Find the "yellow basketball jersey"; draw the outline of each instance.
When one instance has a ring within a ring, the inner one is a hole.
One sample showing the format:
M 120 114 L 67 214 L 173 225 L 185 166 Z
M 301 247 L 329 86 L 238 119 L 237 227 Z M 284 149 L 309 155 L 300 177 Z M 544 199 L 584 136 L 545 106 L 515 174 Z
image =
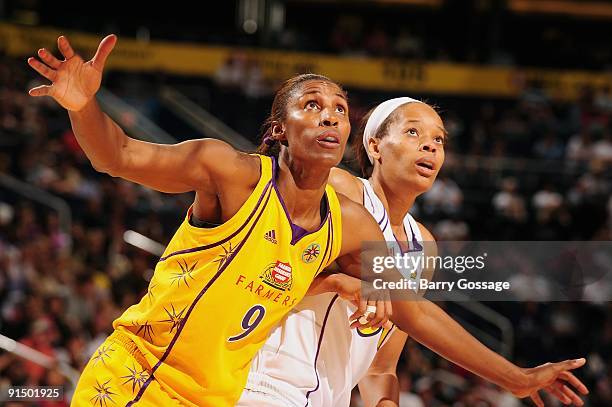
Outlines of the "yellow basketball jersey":
M 151 368 L 150 379 L 142 383 L 134 401 L 146 396 L 147 383 L 154 379 L 172 395 L 187 405 L 208 406 L 233 406 L 243 390 L 252 358 L 265 341 L 271 329 L 302 299 L 315 276 L 338 257 L 341 245 L 341 215 L 339 202 L 332 186 L 326 188 L 327 214 L 317 231 L 307 232 L 292 224 L 275 183 L 277 162 L 269 157 L 259 155 L 261 162 L 261 177 L 254 191 L 236 214 L 222 225 L 212 228 L 193 227 L 189 222 L 191 208 L 160 259 L 145 296 L 113 323 L 114 329 L 129 336 L 143 354 Z

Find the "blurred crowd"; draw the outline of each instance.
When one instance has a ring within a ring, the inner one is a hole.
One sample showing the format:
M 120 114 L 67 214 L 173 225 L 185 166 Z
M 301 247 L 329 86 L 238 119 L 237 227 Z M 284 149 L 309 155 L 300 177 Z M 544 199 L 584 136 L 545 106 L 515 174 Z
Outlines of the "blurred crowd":
M 438 5 L 426 6 L 424 2 L 279 1 L 271 0 L 259 3 L 258 18 L 247 13 L 243 2 L 229 1 L 218 4 L 214 13 L 189 13 L 190 3 L 177 1 L 160 13 L 154 8 L 144 8 L 116 0 L 107 0 L 109 8 L 97 10 L 93 17 L 86 3 L 66 0 L 67 6 L 60 11 L 42 1 L 16 0 L 0 6 L 0 18 L 5 11 L 7 19 L 45 26 L 56 26 L 99 34 L 113 32 L 123 36 L 136 37 L 143 41 L 156 40 L 173 40 L 225 45 L 234 45 L 353 55 L 401 58 L 418 61 L 422 60 L 501 65 L 536 66 L 558 68 L 609 70 L 612 57 L 609 42 L 612 32 L 603 6 L 601 18 L 588 18 L 587 6 L 584 15 L 562 16 L 555 14 L 513 12 L 509 1 L 489 0 L 440 1 Z M 254 18 L 258 19 L 255 26 L 243 22 Z M 119 15 L 117 9 L 126 10 L 125 14 Z
M 124 242 L 124 231 L 134 230 L 162 243 L 168 242 L 192 200 L 192 194 L 166 195 L 96 172 L 79 148 L 65 112 L 49 99 L 30 98 L 25 91 L 35 83 L 24 62 L 0 57 L 0 174 L 7 174 L 67 201 L 73 218 L 67 230 L 59 213 L 0 184 L 0 333 L 80 370 L 111 329 L 112 320 L 144 294 L 157 258 Z M 435 98 L 450 135 L 446 164 L 433 189 L 418 200 L 414 213 L 441 240 L 612 240 L 612 143 L 611 134 L 612 100 L 609 90 L 585 90 L 579 101 L 563 104 L 552 102 L 535 88 L 516 101 L 500 103 Z M 509 318 L 514 328 L 513 361 L 522 366 L 533 366 L 547 361 L 586 356 L 589 364 L 576 373 L 592 389 L 586 406 L 612 406 L 612 354 L 612 307 L 605 292 L 600 299 L 578 303 L 491 303 L 487 305 Z M 398 368 L 403 406 L 519 406 L 520 402 L 411 341 L 406 347 Z M 217 115 L 240 131 L 249 128 L 248 137 L 257 142 L 255 132 L 269 108 L 272 85 L 259 82 L 255 73 L 248 80 L 228 68 L 207 84 L 211 106 L 218 106 Z M 0 389 L 13 385 L 69 385 L 57 369 L 45 369 L 0 350 Z M 388 95 L 349 91 L 353 128 L 367 109 Z M 249 105 L 254 115 L 241 123 Z M 355 165 L 352 156 L 347 152 L 346 165 Z M 233 101 L 235 113 L 226 111 Z M 68 405 L 49 402 L 40 406 Z M 257 70 L 245 62 L 244 69 Z M 354 405 L 361 405 L 356 395 Z

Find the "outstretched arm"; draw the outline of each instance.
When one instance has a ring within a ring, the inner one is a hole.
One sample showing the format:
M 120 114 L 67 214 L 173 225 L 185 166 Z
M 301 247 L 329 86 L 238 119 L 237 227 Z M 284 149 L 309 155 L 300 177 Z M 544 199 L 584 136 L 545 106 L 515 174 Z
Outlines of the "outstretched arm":
M 415 298 L 411 300 L 393 300 L 391 319 L 400 329 L 441 356 L 511 392 L 518 397 L 531 397 L 538 406 L 544 406 L 537 391 L 545 389 L 564 403 L 572 402 L 578 405 L 584 405 L 579 396 L 565 384 L 569 384 L 583 394 L 587 394 L 588 390 L 570 371 L 584 365 L 585 359 L 572 360 L 556 363 L 551 363 L 530 369 L 522 369 L 486 347 L 464 329 L 439 307 L 430 301 Z M 362 276 L 362 271 L 371 269 L 372 263 L 368 263 L 369 267 L 361 268 L 360 261 L 369 262 L 381 253 L 364 253 L 360 255 L 353 253 L 340 257 L 338 262 L 344 272 L 358 278 L 371 279 L 371 275 Z M 369 220 L 361 218 L 362 228 L 357 228 L 354 219 L 346 218 L 343 211 L 343 230 L 351 231 L 349 239 L 353 245 L 355 240 L 377 240 L 379 233 L 373 233 Z M 386 269 L 385 274 L 390 281 L 399 281 L 402 277 L 397 270 Z M 346 216 L 355 216 L 357 212 L 348 210 Z
M 64 57 L 61 61 L 44 48 L 37 51 L 41 61 L 34 58 L 28 58 L 29 65 L 45 78 L 51 81 L 51 85 L 44 85 L 29 90 L 32 96 L 50 96 L 68 111 L 74 133 L 77 140 L 94 167 L 99 171 L 135 182 L 160 191 L 177 193 L 202 190 L 210 194 L 216 194 L 218 185 L 223 185 L 225 181 L 245 181 L 253 183 L 257 175 L 258 160 L 250 160 L 224 142 L 210 139 L 192 140 L 173 145 L 166 145 L 144 142 L 128 137 L 118 125 L 100 109 L 95 97 L 100 86 L 105 63 L 117 40 L 117 36 L 109 35 L 102 40 L 94 57 L 86 62 L 75 53 L 65 36 L 58 37 L 58 47 Z
M 541 389 L 547 390 L 563 402 L 573 402 L 577 405 L 583 404 L 579 397 L 566 385 L 566 381 L 583 394 L 588 394 L 586 387 L 569 371 L 584 366 L 585 359 L 569 360 L 557 363 L 551 363 L 532 369 L 522 369 L 486 347 L 464 329 L 434 303 L 427 301 L 393 301 L 394 315 L 392 319 L 400 328 L 420 343 L 447 359 L 511 392 L 519 398 L 530 396 L 538 406 L 543 406 L 537 392 Z

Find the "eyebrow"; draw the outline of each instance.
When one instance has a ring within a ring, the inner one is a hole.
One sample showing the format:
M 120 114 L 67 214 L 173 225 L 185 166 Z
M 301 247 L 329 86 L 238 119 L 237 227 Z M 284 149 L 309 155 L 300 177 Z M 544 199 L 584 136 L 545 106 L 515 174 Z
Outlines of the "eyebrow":
M 323 93 L 317 90 L 311 90 L 313 91 L 304 92 L 302 96 L 310 94 L 319 94 Z M 347 101 L 347 99 L 345 95 L 341 93 L 336 93 L 335 95 L 340 97 L 346 101 Z
M 447 130 L 443 127 L 438 125 L 435 126 L 437 127 L 443 132 L 445 136 L 448 136 L 449 134 Z M 413 123 L 421 123 L 421 120 L 415 119 L 411 119 L 413 120 L 408 120 L 408 122 Z

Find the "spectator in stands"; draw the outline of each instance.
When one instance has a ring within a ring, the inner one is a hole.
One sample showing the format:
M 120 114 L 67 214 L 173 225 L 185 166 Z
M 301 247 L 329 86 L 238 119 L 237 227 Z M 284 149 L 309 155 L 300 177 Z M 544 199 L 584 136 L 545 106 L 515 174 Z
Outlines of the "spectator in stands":
M 612 131 L 610 130 L 612 127 L 612 121 L 608 128 L 601 130 L 601 135 L 598 139 L 593 145 L 592 151 L 593 153 L 593 158 L 601 161 L 606 164 L 609 168 L 612 167 Z
M 577 163 L 580 164 L 584 164 L 593 157 L 593 142 L 591 138 L 591 133 L 583 130 L 582 132 L 571 137 L 566 147 L 566 156 L 570 161 L 567 162 L 568 166 L 575 167 Z
M 423 57 L 423 45 L 421 39 L 412 33 L 408 27 L 401 27 L 397 38 L 395 39 L 393 51 L 398 57 L 410 59 L 417 59 Z M 448 118 L 444 122 L 448 124 Z
M 423 195 L 424 204 L 422 210 L 431 215 L 436 214 L 444 216 L 453 215 L 459 213 L 462 207 L 463 198 L 463 194 L 461 190 L 455 182 L 445 174 L 440 174 L 434 183 L 431 189 Z
M 494 195 L 492 203 L 497 213 L 502 217 L 511 221 L 512 222 L 521 223 L 525 221 L 527 214 L 523 197 L 518 194 L 518 181 L 514 178 L 506 178 L 502 180 L 501 189 L 498 193 Z
M 547 131 L 542 139 L 537 142 L 534 147 L 534 156 L 541 159 L 546 160 L 560 160 L 563 158 L 564 150 L 562 143 L 558 140 L 554 132 L 550 131 Z

